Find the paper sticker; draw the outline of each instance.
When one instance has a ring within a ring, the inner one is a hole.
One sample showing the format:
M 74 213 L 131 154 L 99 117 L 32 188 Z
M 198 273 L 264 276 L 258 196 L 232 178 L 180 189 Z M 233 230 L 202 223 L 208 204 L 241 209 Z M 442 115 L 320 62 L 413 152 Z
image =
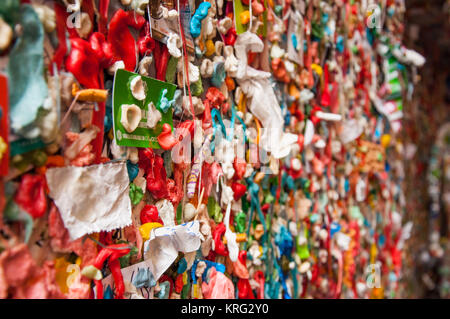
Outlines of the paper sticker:
M 170 106 L 170 102 L 173 98 L 176 89 L 175 85 L 164 82 L 121 69 L 116 72 L 114 81 L 113 94 L 113 116 L 114 134 L 117 145 L 122 146 L 160 149 L 157 137 L 162 131 L 163 124 L 168 123 L 173 128 L 173 106 Z M 155 125 L 149 125 L 155 117 L 161 116 L 161 120 Z M 144 98 L 141 100 L 140 89 L 145 91 Z M 136 77 L 140 77 L 142 81 L 136 81 Z M 136 124 L 136 117 L 139 121 Z M 127 114 L 122 114 L 122 112 L 127 112 Z
M 288 34 L 288 38 L 287 40 L 288 44 L 287 48 L 288 53 L 288 57 L 291 61 L 296 63 L 302 66 L 303 64 L 303 40 L 304 42 L 302 31 L 303 27 L 303 20 L 300 14 L 291 14 L 291 18 L 289 21 Z

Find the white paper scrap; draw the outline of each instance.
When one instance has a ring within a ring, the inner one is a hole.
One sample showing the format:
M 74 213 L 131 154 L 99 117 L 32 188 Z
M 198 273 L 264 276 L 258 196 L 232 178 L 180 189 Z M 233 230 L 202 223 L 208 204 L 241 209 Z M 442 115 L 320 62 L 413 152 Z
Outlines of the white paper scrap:
M 46 176 L 50 194 L 60 212 L 65 226 L 68 230 L 72 241 L 87 234 L 103 231 L 109 231 L 131 225 L 132 206 L 129 196 L 129 180 L 126 162 L 109 163 L 84 167 L 77 167 L 73 166 L 47 169 Z
M 151 231 L 150 239 L 145 242 L 144 247 L 144 258 L 146 262 L 149 262 L 151 270 L 157 281 L 165 271 L 171 266 L 178 256 L 178 252 L 182 252 L 187 253 L 198 250 L 204 237 L 199 230 L 200 225 L 199 221 L 195 221 L 172 227 L 166 227 L 156 228 Z

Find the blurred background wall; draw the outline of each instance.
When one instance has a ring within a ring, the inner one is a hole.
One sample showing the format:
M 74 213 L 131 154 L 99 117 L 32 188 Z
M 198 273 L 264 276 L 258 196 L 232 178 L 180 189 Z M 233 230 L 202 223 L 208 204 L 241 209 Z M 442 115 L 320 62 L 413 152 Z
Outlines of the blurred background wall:
M 404 179 L 408 213 L 414 221 L 415 226 L 409 245 L 409 252 L 404 269 L 407 280 L 405 287 L 405 295 L 418 298 L 450 298 L 450 147 L 450 53 L 450 1 L 436 0 L 406 0 L 405 33 L 405 45 L 421 53 L 427 60 L 426 65 L 417 72 L 417 80 L 421 80 L 416 84 L 414 94 L 406 106 L 404 132 L 404 158 L 405 166 Z

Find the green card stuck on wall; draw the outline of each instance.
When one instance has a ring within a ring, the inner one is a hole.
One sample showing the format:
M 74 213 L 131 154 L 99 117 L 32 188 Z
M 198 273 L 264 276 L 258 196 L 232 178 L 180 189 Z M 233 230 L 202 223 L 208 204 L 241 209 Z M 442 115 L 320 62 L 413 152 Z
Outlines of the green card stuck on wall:
M 120 69 L 115 74 L 113 89 L 113 115 L 114 135 L 117 145 L 131 147 L 152 148 L 157 149 L 161 148 L 157 139 L 162 130 L 163 125 L 167 123 L 173 128 L 173 99 L 176 89 L 175 85 Z

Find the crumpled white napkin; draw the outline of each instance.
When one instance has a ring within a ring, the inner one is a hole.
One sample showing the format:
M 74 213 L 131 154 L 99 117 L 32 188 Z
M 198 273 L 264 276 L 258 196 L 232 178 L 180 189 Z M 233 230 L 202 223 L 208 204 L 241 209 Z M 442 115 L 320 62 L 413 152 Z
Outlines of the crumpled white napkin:
M 188 253 L 200 249 L 201 241 L 205 239 L 199 230 L 200 225 L 199 221 L 194 221 L 173 227 L 162 227 L 153 229 L 150 234 L 150 239 L 144 243 L 144 259 L 149 266 L 156 280 L 158 280 L 165 271 L 171 266 L 178 256 L 178 252 Z
M 51 196 L 60 212 L 65 226 L 68 230 L 72 241 L 87 234 L 103 231 L 109 231 L 131 225 L 132 206 L 129 196 L 129 180 L 126 162 L 122 162 L 82 167 L 75 167 L 71 166 L 58 168 L 51 168 L 47 170 L 46 177 Z
M 251 113 L 261 121 L 263 128 L 260 143 L 262 148 L 273 155 L 277 159 L 285 157 L 290 153 L 292 145 L 298 142 L 298 136 L 294 134 L 284 132 L 284 121 L 281 110 L 273 89 L 269 80 L 271 74 L 267 72 L 257 70 L 249 66 L 247 62 L 247 51 L 262 52 L 264 48 L 263 42 L 256 34 L 249 32 L 244 32 L 238 36 L 235 45 L 235 52 L 238 59 L 238 70 L 236 74 L 236 79 L 241 88 L 243 93 L 250 99 L 248 106 Z

